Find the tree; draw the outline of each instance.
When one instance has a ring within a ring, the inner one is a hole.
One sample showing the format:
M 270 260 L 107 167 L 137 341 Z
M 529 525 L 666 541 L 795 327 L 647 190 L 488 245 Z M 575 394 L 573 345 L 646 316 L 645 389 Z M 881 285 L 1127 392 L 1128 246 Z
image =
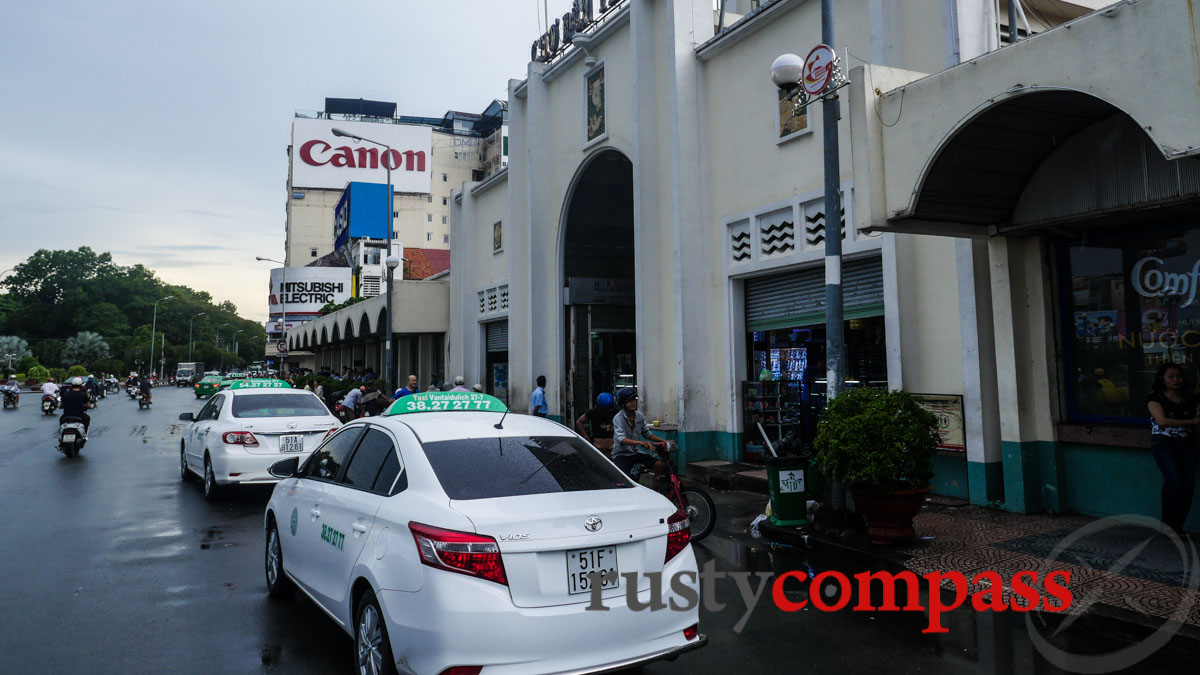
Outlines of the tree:
M 81 365 L 73 365 L 68 369 L 66 374 L 69 379 L 69 377 L 84 376 L 89 374 L 87 368 Z
M 63 341 L 55 339 L 46 339 L 38 342 L 34 345 L 33 350 L 40 363 L 50 368 L 58 367 L 61 363 L 60 359 L 60 355 L 65 345 Z
M 17 336 L 5 335 L 7 336 L 0 336 L 0 361 L 7 365 L 8 359 L 8 355 L 12 354 L 13 364 L 15 365 L 18 359 L 22 359 L 32 354 L 27 341 Z
M 98 333 L 82 331 L 68 340 L 61 354 L 61 358 L 64 363 L 86 365 L 102 358 L 107 358 L 110 354 L 109 346 Z
M 28 373 L 31 368 L 40 365 L 36 358 L 36 357 L 30 355 L 22 358 L 18 367 L 18 371 Z
M 109 302 L 103 302 L 88 306 L 75 313 L 74 325 L 78 330 L 89 331 L 110 337 L 124 335 L 129 332 L 129 325 L 125 315 L 117 305 Z
M 92 370 L 98 375 L 101 373 L 120 375 L 127 372 L 124 362 L 118 359 L 112 358 L 102 358 L 93 362 L 91 366 Z

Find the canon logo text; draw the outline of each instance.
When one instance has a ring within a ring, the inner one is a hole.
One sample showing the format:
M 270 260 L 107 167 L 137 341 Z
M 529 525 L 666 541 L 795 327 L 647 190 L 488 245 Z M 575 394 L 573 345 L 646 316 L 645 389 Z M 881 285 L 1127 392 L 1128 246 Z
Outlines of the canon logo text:
M 300 149 L 300 157 L 303 162 L 312 166 L 326 166 L 352 168 L 377 169 L 382 166 L 391 170 L 400 170 L 422 172 L 426 171 L 426 153 L 422 151 L 401 151 L 393 149 L 381 153 L 380 148 L 368 147 L 352 148 L 348 146 L 333 147 L 329 142 L 318 139 L 305 142 Z

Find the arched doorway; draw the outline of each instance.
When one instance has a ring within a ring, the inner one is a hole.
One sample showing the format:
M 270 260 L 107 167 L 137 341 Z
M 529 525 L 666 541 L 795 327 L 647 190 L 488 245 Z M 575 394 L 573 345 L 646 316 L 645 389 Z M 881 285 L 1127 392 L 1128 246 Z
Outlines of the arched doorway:
M 636 385 L 636 363 L 633 181 L 632 162 L 617 150 L 606 149 L 593 155 L 577 175 L 565 207 L 562 255 L 566 304 L 564 334 L 564 348 L 567 377 L 567 420 L 573 420 L 589 408 L 601 392 Z

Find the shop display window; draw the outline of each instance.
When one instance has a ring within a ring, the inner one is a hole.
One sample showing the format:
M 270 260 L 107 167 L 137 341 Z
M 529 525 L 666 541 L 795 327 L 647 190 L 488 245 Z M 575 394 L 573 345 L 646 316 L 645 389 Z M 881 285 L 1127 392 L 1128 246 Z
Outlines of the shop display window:
M 1200 353 L 1200 230 L 1189 227 L 1141 228 L 1135 232 L 1087 237 L 1059 247 L 1065 377 L 1068 420 L 1144 424 L 1149 420 L 1145 402 L 1158 366 L 1167 362 L 1182 364 L 1194 387 Z

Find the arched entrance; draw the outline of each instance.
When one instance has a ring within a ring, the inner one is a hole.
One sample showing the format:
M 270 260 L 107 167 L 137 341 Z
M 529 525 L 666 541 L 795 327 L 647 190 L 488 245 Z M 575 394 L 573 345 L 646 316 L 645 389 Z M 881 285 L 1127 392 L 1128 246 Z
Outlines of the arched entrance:
M 564 349 L 567 377 L 567 420 L 573 420 L 589 408 L 601 392 L 637 384 L 634 284 L 633 174 L 631 161 L 619 151 L 607 149 L 592 155 L 577 175 L 565 205 L 562 247 L 563 280 L 566 300 Z

